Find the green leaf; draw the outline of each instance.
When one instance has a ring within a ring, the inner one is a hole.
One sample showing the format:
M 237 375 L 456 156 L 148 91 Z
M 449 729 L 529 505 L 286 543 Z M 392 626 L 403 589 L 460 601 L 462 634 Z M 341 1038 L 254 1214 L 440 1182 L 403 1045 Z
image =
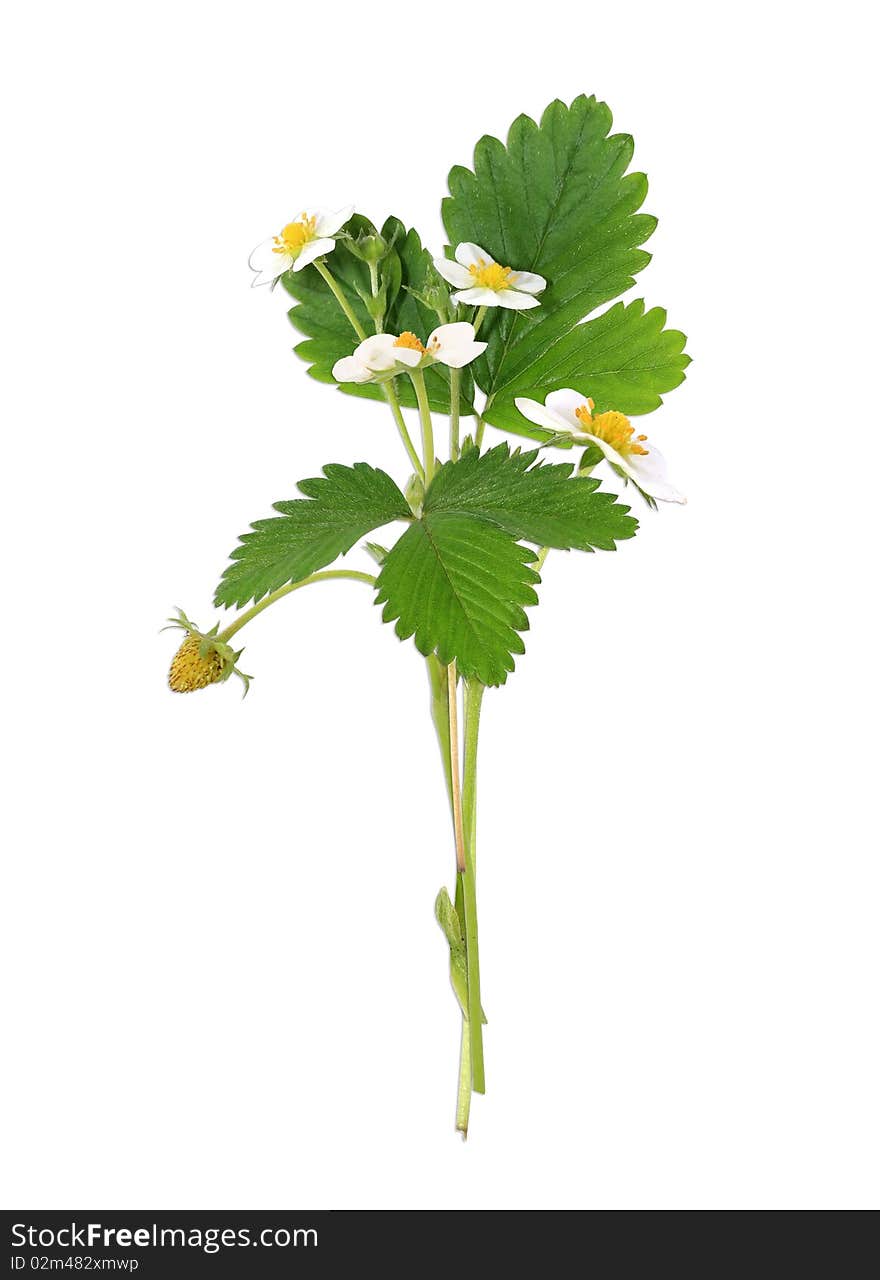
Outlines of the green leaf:
M 626 172 L 634 150 L 631 136 L 610 134 L 612 118 L 607 105 L 582 95 L 568 107 L 558 100 L 546 109 L 539 124 L 522 115 L 511 126 L 506 147 L 495 137 L 482 137 L 475 150 L 474 170 L 456 166 L 449 175 L 450 196 L 443 203 L 443 219 L 451 245 L 474 241 L 504 265 L 539 273 L 549 281 L 538 308 L 519 313 L 490 308 L 479 335 L 490 347 L 473 368 L 476 382 L 487 395 L 486 420 L 500 427 L 542 440 L 549 435 L 522 418 L 512 401 L 522 393 L 538 398 L 569 385 L 595 398 L 597 412 L 611 407 L 625 413 L 645 413 L 659 407 L 661 395 L 681 383 L 689 358 L 683 354 L 684 336 L 676 331 L 662 332 L 666 314 L 656 309 L 645 314 L 643 302 L 614 308 L 583 325 L 579 323 L 594 310 L 629 289 L 651 256 L 640 247 L 653 232 L 657 220 L 639 211 L 648 190 L 644 174 Z
M 536 463 L 537 451 L 511 453 L 508 444 L 501 444 L 483 455 L 470 451 L 458 461 L 444 465 L 435 476 L 425 498 L 424 511 L 428 515 L 439 512 L 473 516 L 491 521 L 517 539 L 561 549 L 614 550 L 616 541 L 634 537 L 639 522 L 628 513 L 630 508 L 615 501 L 613 494 L 598 491 L 600 481 L 584 477 L 572 477 L 573 465 Z
M 273 508 L 282 515 L 255 522 L 231 554 L 232 563 L 226 568 L 216 592 L 215 604 L 240 607 L 290 583 L 297 582 L 346 553 L 365 534 L 392 521 L 413 518 L 402 492 L 385 472 L 361 462 L 351 466 L 327 464 L 323 477 L 304 480 L 297 486 L 306 498 L 279 502 Z
M 290 271 L 280 278 L 285 289 L 299 303 L 288 312 L 290 321 L 306 338 L 296 346 L 295 352 L 310 364 L 309 374 L 318 381 L 334 384 L 332 369 L 338 359 L 350 355 L 360 340 L 317 270 L 311 265 L 298 272 Z M 389 281 L 389 309 L 384 326 L 386 332 L 400 333 L 409 330 L 424 340 L 440 322 L 438 316 L 415 297 L 435 275 L 430 254 L 423 248 L 416 230 L 406 231 L 397 218 L 389 218 L 380 230 L 384 239 L 395 244 L 382 266 L 383 277 Z M 339 245 L 327 259 L 327 266 L 336 279 L 366 334 L 372 334 L 375 329 L 362 298 L 371 294 L 369 266 Z M 440 364 L 424 371 L 431 408 L 439 413 L 450 412 L 448 371 Z M 378 400 L 385 399 L 381 386 L 374 384 L 338 384 L 345 394 Z M 409 377 L 399 377 L 393 380 L 401 405 L 416 408 L 415 393 Z M 461 413 L 473 414 L 469 377 L 462 378 Z M 357 214 L 345 227 L 351 234 L 370 229 L 371 223 Z
M 570 386 L 594 398 L 597 413 L 613 408 L 628 415 L 647 414 L 661 405 L 661 395 L 684 381 L 684 369 L 690 358 L 681 353 L 686 340 L 681 332 L 663 329 L 667 313 L 658 307 L 646 313 L 642 300 L 625 305 L 619 302 L 593 320 L 576 327 L 550 350 L 538 354 L 527 372 L 513 379 L 493 402 L 492 408 L 483 416 L 495 426 L 543 441 L 553 434 L 528 422 L 514 405 L 513 398 L 524 394 L 542 402 L 551 391 Z
M 538 603 L 533 584 L 541 580 L 529 565 L 535 555 L 497 525 L 469 515 L 437 511 L 426 514 L 405 532 L 389 553 L 377 580 L 377 602 L 385 602 L 383 620 L 397 620 L 396 631 L 401 640 L 413 635 L 416 647 L 425 656 L 435 651 L 443 665 L 456 659 L 461 674 L 489 685 L 503 684 L 514 665 L 512 654 L 525 652 L 519 633 L 529 627 L 523 606 Z

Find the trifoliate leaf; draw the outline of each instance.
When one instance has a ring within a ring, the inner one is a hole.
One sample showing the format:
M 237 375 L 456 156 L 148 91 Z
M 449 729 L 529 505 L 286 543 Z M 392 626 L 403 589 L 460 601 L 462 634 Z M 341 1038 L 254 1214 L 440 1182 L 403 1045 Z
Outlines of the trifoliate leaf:
M 351 354 L 360 339 L 317 270 L 310 265 L 298 272 L 288 271 L 281 279 L 286 291 L 299 303 L 288 312 L 291 323 L 307 338 L 296 346 L 295 352 L 310 364 L 309 374 L 320 382 L 335 383 L 331 370 L 338 359 Z M 410 330 L 424 341 L 441 320 L 416 297 L 436 277 L 430 255 L 423 247 L 415 229 L 407 232 L 397 218 L 389 218 L 380 230 L 384 240 L 394 244 L 380 271 L 388 283 L 388 310 L 382 330 L 397 334 Z M 376 330 L 363 299 L 371 294 L 370 266 L 339 246 L 327 260 L 327 267 L 334 276 L 365 333 L 372 334 Z M 448 369 L 438 364 L 424 371 L 431 408 L 437 412 L 450 412 Z M 345 394 L 381 400 L 385 397 L 381 386 L 372 383 L 339 383 Z M 416 407 L 415 393 L 409 378 L 402 376 L 393 380 L 398 397 L 404 407 Z M 462 377 L 461 413 L 473 414 L 471 383 L 466 370 Z M 367 220 L 357 215 L 346 226 L 355 235 L 371 227 Z
M 370 531 L 397 519 L 411 519 L 411 512 L 401 491 L 386 473 L 362 462 L 351 466 L 327 464 L 323 477 L 304 480 L 297 486 L 306 497 L 273 504 L 281 516 L 256 521 L 231 554 L 232 563 L 225 570 L 215 596 L 216 605 L 241 606 L 287 584 L 298 581 L 335 560 Z
M 377 579 L 377 602 L 385 602 L 383 620 L 397 620 L 396 631 L 401 640 L 413 635 L 417 649 L 425 655 L 435 652 L 444 665 L 456 659 L 461 674 L 489 685 L 503 684 L 514 665 L 512 654 L 525 652 L 519 632 L 529 628 L 524 606 L 538 603 L 533 584 L 541 580 L 529 566 L 535 555 L 497 525 L 468 515 L 436 510 L 413 524 L 392 548 Z
M 539 124 L 522 115 L 511 126 L 506 147 L 497 139 L 485 136 L 476 146 L 473 171 L 456 166 L 449 175 L 450 197 L 443 202 L 443 217 L 450 243 L 474 242 L 505 266 L 538 273 L 549 281 L 537 308 L 518 313 L 490 307 L 479 334 L 490 346 L 473 368 L 475 379 L 487 396 L 485 420 L 499 427 L 542 440 L 550 434 L 528 422 L 514 406 L 514 396 L 525 394 L 542 400 L 549 391 L 571 386 L 595 399 L 597 412 L 612 408 L 631 415 L 658 408 L 661 395 L 681 383 L 690 357 L 683 354 L 684 335 L 663 329 L 665 313 L 656 309 L 645 314 L 643 302 L 619 306 L 581 326 L 580 322 L 594 310 L 629 289 L 651 256 L 640 247 L 653 232 L 657 220 L 639 211 L 648 190 L 644 174 L 626 172 L 634 147 L 629 135 L 609 135 L 613 117 L 605 104 L 581 95 L 568 107 L 557 100 L 546 109 Z
M 617 503 L 613 494 L 598 491 L 600 481 L 584 477 L 572 478 L 573 465 L 537 463 L 537 451 L 512 453 L 505 443 L 481 455 L 473 451 L 442 467 L 435 476 L 425 498 L 424 511 L 427 516 L 440 512 L 473 516 L 491 521 L 519 540 L 562 549 L 614 550 L 616 541 L 633 537 L 639 524 L 629 513 L 630 507 Z

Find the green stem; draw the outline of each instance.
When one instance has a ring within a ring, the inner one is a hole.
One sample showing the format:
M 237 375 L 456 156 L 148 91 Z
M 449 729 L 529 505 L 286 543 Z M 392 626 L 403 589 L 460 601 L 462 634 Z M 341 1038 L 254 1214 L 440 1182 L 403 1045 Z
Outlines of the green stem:
M 464 915 L 468 986 L 468 1021 L 473 1090 L 479 1093 L 485 1093 L 485 1078 L 483 1053 L 476 886 L 476 811 L 477 755 L 480 715 L 484 686 L 477 681 L 467 680 L 465 686 L 464 761 L 462 811 L 466 852 L 466 869 L 460 877 Z
M 460 373 L 458 369 L 450 368 L 449 372 L 450 394 L 450 459 L 455 462 L 460 456 Z
M 363 341 L 367 336 L 343 291 L 327 267 L 323 260 L 318 259 L 313 264 L 332 292 L 342 310 L 348 319 L 359 339 Z
M 390 408 L 400 437 L 415 471 L 421 479 L 425 481 L 425 471 L 408 431 L 397 396 L 391 382 L 382 384 L 382 389 Z
M 435 455 L 432 418 L 425 384 L 424 375 L 421 369 L 413 369 L 410 374 L 415 390 L 419 411 L 422 433 L 425 486 L 429 485 L 433 477 L 435 466 Z
M 475 444 L 478 450 L 479 450 L 482 444 L 485 428 L 485 423 L 482 417 L 477 413 L 476 418 Z
M 378 296 L 379 290 L 379 277 L 378 264 L 371 260 L 368 264 L 371 282 L 371 292 L 374 299 Z M 382 331 L 382 322 L 377 316 L 374 320 L 375 331 L 378 333 Z
M 462 1133 L 463 1140 L 467 1138 L 472 1090 L 471 1048 L 468 1021 L 463 1018 L 462 1022 L 458 1094 L 456 1114 L 456 1130 Z
M 439 742 L 448 798 L 451 808 L 453 803 L 452 776 L 451 769 L 448 687 L 448 669 L 432 653 L 426 660 L 431 690 L 431 712 Z
M 251 620 L 276 601 L 289 594 L 316 582 L 334 579 L 349 579 L 364 582 L 374 587 L 376 583 L 376 578 L 363 572 L 351 570 L 328 570 L 315 573 L 295 583 L 288 584 L 272 593 L 243 613 L 217 637 L 221 641 L 226 642 Z
M 454 660 L 447 668 L 447 689 L 449 736 L 449 751 L 453 821 L 455 841 L 457 871 L 462 875 L 466 868 L 466 858 L 461 787 L 461 773 L 459 761 L 458 696 L 458 681 L 456 664 Z
M 430 683 L 432 716 L 439 742 L 450 809 L 455 823 L 455 805 L 453 783 L 450 724 L 449 669 L 432 654 L 426 660 Z M 456 1128 L 466 1139 L 472 1090 L 471 1081 L 471 1064 L 470 1033 L 467 1019 L 462 1013 L 460 1064 L 456 1118 Z M 460 921 L 464 918 L 464 908 L 460 883 L 461 877 L 456 875 L 455 908 Z
M 389 382 L 381 384 L 383 394 L 391 410 L 399 435 L 410 460 L 417 474 L 424 480 L 424 471 L 420 460 L 411 440 L 393 384 Z M 367 335 L 338 283 L 322 260 L 317 260 L 314 265 L 332 292 L 359 339 L 363 341 Z M 370 264 L 374 296 L 378 285 L 378 280 L 374 273 L 373 264 Z
M 473 326 L 475 335 L 479 330 L 486 314 L 487 308 L 485 305 L 479 308 L 474 319 Z

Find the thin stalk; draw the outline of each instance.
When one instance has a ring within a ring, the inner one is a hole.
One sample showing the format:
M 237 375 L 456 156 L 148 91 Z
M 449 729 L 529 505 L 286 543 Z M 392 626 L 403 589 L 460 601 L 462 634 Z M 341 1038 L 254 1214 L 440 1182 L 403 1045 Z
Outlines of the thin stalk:
M 460 370 L 451 367 L 449 371 L 450 395 L 450 457 L 452 461 L 456 461 L 460 454 Z
M 379 276 L 378 263 L 371 260 L 368 264 L 371 282 L 371 292 L 374 299 L 378 296 L 379 290 Z M 377 317 L 374 321 L 376 332 L 381 332 L 381 320 Z
M 422 464 L 411 440 L 393 384 L 389 382 L 381 384 L 383 394 L 391 410 L 399 435 L 410 460 L 420 478 L 424 480 L 425 476 Z M 359 339 L 363 341 L 367 335 L 338 283 L 322 260 L 317 260 L 314 265 L 330 289 Z M 371 264 L 371 275 L 374 281 L 374 297 L 378 282 L 373 273 L 373 264 Z
M 426 660 L 431 691 L 431 710 L 440 748 L 450 812 L 454 815 L 453 789 L 451 759 L 451 743 L 448 686 L 448 669 L 432 653 Z M 464 917 L 464 907 L 460 876 L 456 874 L 454 900 L 455 909 L 461 921 Z
M 466 861 L 462 806 L 457 703 L 458 699 L 456 663 L 454 661 L 447 667 L 447 687 L 449 722 L 449 752 L 453 817 L 456 853 L 456 866 L 459 874 L 464 874 L 466 870 Z
M 481 449 L 485 428 L 485 424 L 483 419 L 480 414 L 476 414 L 476 426 L 474 436 L 475 445 L 478 451 Z M 478 309 L 473 323 L 475 336 L 479 330 L 485 317 L 487 309 L 486 306 L 482 306 Z
M 421 479 L 425 481 L 425 471 L 408 431 L 396 393 L 391 382 L 381 384 L 383 392 L 391 411 L 401 440 L 415 471 Z
M 343 291 L 327 267 L 323 260 L 318 259 L 313 264 L 330 289 L 358 337 L 362 341 L 367 337 L 366 333 L 348 301 Z
M 410 370 L 410 376 L 414 386 L 419 410 L 422 434 L 425 485 L 429 485 L 433 477 L 435 466 L 435 452 L 433 434 L 433 425 L 423 372 L 419 369 Z
M 460 1057 L 459 1081 L 456 1114 L 456 1130 L 462 1133 L 463 1140 L 467 1138 L 472 1090 L 471 1080 L 472 1076 L 470 1039 L 468 1021 L 463 1018 L 462 1023 Z
M 485 1077 L 483 1053 L 476 886 L 476 813 L 477 755 L 480 715 L 484 686 L 477 681 L 467 680 L 465 686 L 464 758 L 462 812 L 466 852 L 466 870 L 459 876 L 464 914 L 468 985 L 468 1021 L 473 1090 L 479 1093 L 485 1093 Z
M 321 581 L 336 579 L 349 579 L 363 582 L 372 586 L 376 586 L 376 578 L 366 573 L 352 570 L 328 570 L 315 573 L 295 583 L 288 584 L 272 593 L 243 613 L 217 637 L 221 641 L 226 642 L 251 620 L 276 601 L 308 585 Z
M 453 781 L 454 773 L 451 760 L 450 703 L 449 688 L 450 669 L 442 665 L 433 653 L 426 660 L 431 690 L 431 704 L 432 716 L 439 742 L 450 808 L 455 822 L 456 807 L 460 815 L 460 799 L 457 807 L 453 795 Z M 466 1016 L 462 1014 L 461 1050 L 456 1117 L 456 1128 L 466 1139 L 472 1089 L 471 1082 L 471 1067 L 470 1034 Z M 464 918 L 464 908 L 461 890 L 461 877 L 456 874 L 455 909 L 460 921 Z
M 431 691 L 431 711 L 433 721 L 439 742 L 446 786 L 451 812 L 453 808 L 452 773 L 450 757 L 450 739 L 449 702 L 447 690 L 448 668 L 441 664 L 434 654 L 427 656 L 426 661 Z

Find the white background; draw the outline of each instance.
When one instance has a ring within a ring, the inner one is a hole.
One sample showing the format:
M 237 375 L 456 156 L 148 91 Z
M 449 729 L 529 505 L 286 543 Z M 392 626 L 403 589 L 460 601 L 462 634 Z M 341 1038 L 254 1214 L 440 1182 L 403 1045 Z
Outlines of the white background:
M 528 5 L 46 4 L 8 15 L 4 34 L 3 533 L 5 784 L 3 1203 L 9 1207 L 720 1209 L 865 1209 L 877 1206 L 878 1112 L 876 778 L 876 208 L 867 4 L 653 5 Z M 480 885 L 488 1095 L 475 1101 L 467 1146 L 452 1133 L 459 1025 L 431 903 L 452 874 L 452 848 L 421 660 L 382 623 L 360 584 L 329 584 L 286 600 L 243 633 L 254 689 L 242 703 L 237 681 L 189 698 L 170 695 L 164 677 L 177 639 L 156 632 L 174 604 L 210 625 L 212 587 L 238 534 L 325 462 L 368 459 L 406 476 L 388 415 L 309 380 L 293 355 L 283 293 L 249 289 L 248 251 L 307 204 L 356 205 L 377 220 L 394 211 L 440 249 L 439 201 L 450 165 L 469 162 L 476 137 L 585 90 L 606 98 L 650 179 L 654 260 L 633 289 L 691 335 L 689 379 L 646 424 L 691 502 L 644 517 L 641 535 L 615 555 L 551 555 L 518 673 L 484 702 Z

